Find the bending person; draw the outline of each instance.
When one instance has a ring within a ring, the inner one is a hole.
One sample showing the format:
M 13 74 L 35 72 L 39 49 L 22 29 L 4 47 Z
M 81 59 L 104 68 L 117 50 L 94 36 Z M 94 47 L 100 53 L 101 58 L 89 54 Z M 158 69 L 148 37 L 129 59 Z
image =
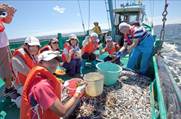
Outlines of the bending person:
M 127 47 L 127 51 L 130 52 L 131 50 L 131 52 L 127 66 L 127 67 L 132 69 L 135 70 L 135 67 L 138 62 L 140 56 L 141 56 L 141 60 L 139 72 L 141 72 L 139 73 L 145 75 L 148 68 L 150 59 L 152 54 L 154 42 L 154 39 L 151 34 L 146 31 L 144 27 L 138 27 L 132 26 L 126 23 L 121 23 L 119 26 L 119 28 L 120 32 L 124 34 L 125 41 L 127 42 L 131 42 L 131 44 Z

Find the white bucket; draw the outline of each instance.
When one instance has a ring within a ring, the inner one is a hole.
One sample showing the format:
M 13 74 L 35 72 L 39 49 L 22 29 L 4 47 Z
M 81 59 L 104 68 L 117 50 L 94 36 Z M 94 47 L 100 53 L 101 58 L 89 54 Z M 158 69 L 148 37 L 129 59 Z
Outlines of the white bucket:
M 102 94 L 103 90 L 104 80 L 104 76 L 101 74 L 97 72 L 90 72 L 92 73 L 85 74 L 83 78 L 87 83 L 88 85 L 86 87 L 86 94 L 89 96 L 94 97 L 99 95 Z

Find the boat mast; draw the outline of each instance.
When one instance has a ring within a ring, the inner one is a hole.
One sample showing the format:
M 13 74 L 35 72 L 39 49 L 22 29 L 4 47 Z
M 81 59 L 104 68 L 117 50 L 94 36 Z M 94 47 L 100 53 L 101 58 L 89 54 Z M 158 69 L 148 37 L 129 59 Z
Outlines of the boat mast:
M 115 30 L 114 21 L 115 19 L 113 13 L 113 5 L 112 0 L 108 0 L 109 11 L 111 23 L 111 31 L 112 29 L 111 35 L 114 40 L 115 40 Z

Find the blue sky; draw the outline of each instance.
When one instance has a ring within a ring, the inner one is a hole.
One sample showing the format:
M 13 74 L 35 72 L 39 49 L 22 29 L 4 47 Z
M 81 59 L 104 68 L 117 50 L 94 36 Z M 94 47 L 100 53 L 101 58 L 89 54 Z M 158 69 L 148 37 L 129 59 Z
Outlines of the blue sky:
M 9 39 L 29 36 L 30 35 L 38 36 L 47 35 L 57 34 L 58 32 L 65 33 L 72 32 L 83 31 L 80 12 L 79 11 L 78 0 L 28 0 L 0 0 L 1 3 L 4 2 L 9 4 L 15 7 L 17 11 L 14 18 L 12 23 L 6 26 L 6 31 Z M 101 28 L 108 28 L 108 23 L 106 9 L 105 4 L 105 0 L 90 0 L 90 22 L 89 29 L 93 27 L 93 21 L 99 21 Z M 164 4 L 164 0 L 143 0 L 143 4 L 145 4 L 146 8 L 147 15 L 152 17 L 148 18 L 153 19 L 153 24 L 160 24 L 162 16 L 161 15 L 163 10 Z M 181 4 L 181 0 L 168 0 L 169 4 L 168 13 L 169 11 L 167 23 L 181 23 L 181 14 L 179 13 Z M 82 12 L 83 20 L 85 25 L 86 31 L 88 28 L 88 6 L 89 0 L 80 0 L 80 5 Z M 121 3 L 130 2 L 134 0 L 116 0 L 117 5 L 116 6 L 117 8 Z M 113 7 L 115 4 L 113 2 Z

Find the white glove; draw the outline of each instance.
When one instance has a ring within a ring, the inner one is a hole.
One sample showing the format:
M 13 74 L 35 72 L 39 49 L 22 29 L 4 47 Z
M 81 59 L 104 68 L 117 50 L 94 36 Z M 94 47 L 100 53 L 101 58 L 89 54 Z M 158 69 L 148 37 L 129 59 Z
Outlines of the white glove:
M 86 84 L 80 86 L 78 86 L 76 90 L 76 93 L 82 93 L 84 90 L 86 86 Z
M 63 85 L 65 87 L 67 87 L 69 85 L 69 81 L 65 81 Z

